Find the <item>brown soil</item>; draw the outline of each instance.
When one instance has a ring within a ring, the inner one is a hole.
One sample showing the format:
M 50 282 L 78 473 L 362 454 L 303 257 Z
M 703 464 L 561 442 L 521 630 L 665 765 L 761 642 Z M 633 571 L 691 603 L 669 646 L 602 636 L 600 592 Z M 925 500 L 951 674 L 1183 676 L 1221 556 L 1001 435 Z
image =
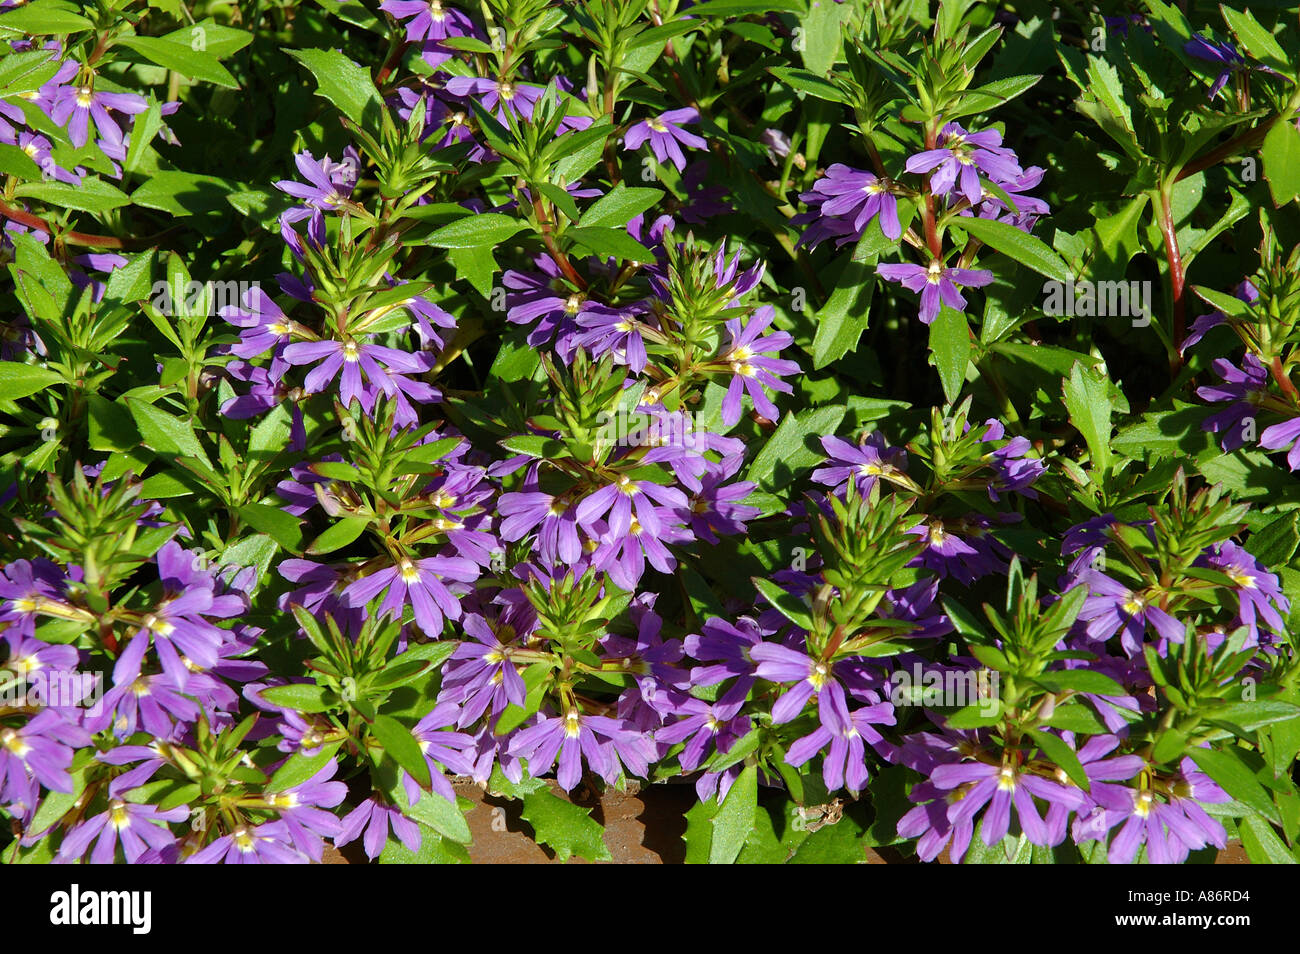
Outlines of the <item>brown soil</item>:
M 605 839 L 615 864 L 670 864 L 683 862 L 685 847 L 682 837 L 686 826 L 684 815 L 697 801 L 692 785 L 656 785 L 634 794 L 608 793 L 570 799 L 590 809 L 593 818 L 605 826 Z M 468 851 L 474 863 L 525 864 L 556 864 L 553 853 L 533 842 L 528 824 L 520 818 L 520 802 L 488 795 L 471 781 L 455 783 L 456 792 L 476 803 L 467 817 L 474 840 Z M 340 851 L 327 847 L 324 861 L 328 864 L 365 863 L 357 841 Z M 915 859 L 889 849 L 878 850 L 866 847 L 864 861 L 875 864 L 916 863 Z M 1218 858 L 1216 864 L 1249 864 L 1240 843 L 1232 843 Z M 499 829 L 504 819 L 505 831 L 493 830 L 494 816 Z M 557 786 L 551 783 L 552 792 L 564 796 Z M 587 863 L 585 859 L 573 858 L 574 863 Z M 946 853 L 939 861 L 947 863 Z M 493 813 L 499 807 L 503 814 Z

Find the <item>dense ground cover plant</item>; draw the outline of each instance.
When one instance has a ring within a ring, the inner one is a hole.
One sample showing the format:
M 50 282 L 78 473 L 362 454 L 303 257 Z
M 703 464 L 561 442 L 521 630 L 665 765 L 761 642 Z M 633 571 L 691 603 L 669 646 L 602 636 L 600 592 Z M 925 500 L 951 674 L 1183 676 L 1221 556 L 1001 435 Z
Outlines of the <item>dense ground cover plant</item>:
M 1300 398 L 1295 377 L 1300 306 L 1300 35 L 1296 5 L 1051 4 L 854 0 L 276 1 L 6 0 L 0 7 L 0 173 L 4 173 L 0 369 L 0 857 L 6 862 L 305 862 L 352 843 L 378 861 L 463 862 L 470 831 L 452 779 L 465 776 L 523 804 L 523 819 L 558 856 L 609 857 L 596 820 L 545 782 L 570 792 L 684 781 L 699 793 L 685 830 L 688 861 L 861 860 L 864 845 L 959 861 L 1162 863 L 1204 860 L 1236 838 L 1256 863 L 1300 860 L 1300 688 L 1290 614 L 1300 590 Z

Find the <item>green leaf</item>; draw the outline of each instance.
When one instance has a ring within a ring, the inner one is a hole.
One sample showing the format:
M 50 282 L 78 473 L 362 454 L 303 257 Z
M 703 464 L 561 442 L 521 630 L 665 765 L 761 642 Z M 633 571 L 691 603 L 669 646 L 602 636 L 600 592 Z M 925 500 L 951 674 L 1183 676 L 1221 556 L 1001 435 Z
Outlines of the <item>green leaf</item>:
M 60 182 L 40 182 L 19 184 L 14 191 L 16 196 L 34 199 L 47 204 L 74 210 L 95 213 L 102 213 L 131 204 L 131 199 L 122 191 L 98 178 L 86 176 L 78 187 Z
M 281 792 L 307 781 L 322 770 L 342 745 L 342 739 L 321 745 L 314 755 L 308 756 L 301 750 L 294 752 L 276 771 L 267 786 L 267 792 Z
M 877 216 L 869 224 L 826 302 L 816 315 L 817 327 L 813 344 L 814 369 L 820 369 L 856 348 L 860 335 L 868 328 L 869 308 L 875 286 L 875 270 L 872 266 L 879 255 L 898 243 L 885 236 Z M 905 204 L 899 211 L 900 226 L 906 231 L 913 215 L 913 205 Z
M 1198 767 L 1208 775 L 1236 800 L 1249 807 L 1266 819 L 1280 824 L 1280 818 L 1275 805 L 1253 772 L 1241 759 L 1233 749 L 1224 750 L 1194 747 L 1188 753 Z
M 629 261 L 647 263 L 655 260 L 653 251 L 631 237 L 623 228 L 574 227 L 566 231 L 565 235 L 577 245 L 596 255 L 603 257 L 612 256 Z
M 159 453 L 179 455 L 198 459 L 207 464 L 208 458 L 190 422 L 176 417 L 153 405 L 138 399 L 127 398 L 126 403 L 146 446 Z
M 1111 436 L 1111 415 L 1112 407 L 1108 380 L 1105 375 L 1076 362 L 1063 386 L 1064 401 L 1072 423 L 1084 437 L 1090 451 L 1093 466 L 1102 473 L 1109 471 L 1112 461 L 1110 440 Z
M 359 126 L 377 125 L 384 106 L 369 72 L 336 50 L 307 49 L 286 51 L 305 66 L 317 78 L 319 94 L 329 100 L 349 119 Z
M 326 554 L 345 547 L 357 539 L 369 525 L 370 521 L 365 517 L 354 516 L 341 519 L 317 537 L 315 541 L 307 548 L 306 553 L 313 555 Z
M 970 334 L 966 316 L 944 304 L 930 326 L 929 335 L 929 344 L 946 398 L 950 403 L 956 401 L 964 385 L 971 347 Z
M 731 787 L 712 821 L 713 830 L 709 854 L 709 864 L 729 864 L 734 863 L 754 826 L 754 818 L 757 805 L 757 765 L 748 765 Z
M 1243 846 L 1251 862 L 1257 864 L 1298 864 L 1296 856 L 1290 851 L 1271 825 L 1262 819 L 1254 816 L 1248 816 L 1240 821 L 1238 827 Z
M 135 51 L 154 63 L 189 78 L 236 90 L 239 86 L 235 79 L 213 54 L 204 50 L 195 50 L 190 42 L 179 42 L 165 37 L 130 36 L 118 38 L 115 44 Z
M 56 57 L 51 50 L 38 49 L 19 53 L 9 52 L 0 62 L 0 98 L 7 98 L 38 90 L 58 71 L 61 57 Z M 13 10 L 5 18 L 12 18 Z
M 3 361 L 0 365 L 0 400 L 15 400 L 29 396 L 54 385 L 63 383 L 63 376 L 46 368 L 17 362 Z
M 1273 69 L 1288 75 L 1294 75 L 1295 64 L 1290 60 L 1279 43 L 1255 18 L 1248 9 L 1243 13 L 1224 5 L 1219 6 L 1225 21 L 1250 55 Z
M 301 525 L 298 518 L 275 506 L 257 503 L 250 503 L 238 508 L 241 519 L 257 530 L 267 534 L 291 552 L 300 553 L 303 540 Z
M 1054 692 L 1071 691 L 1106 696 L 1120 697 L 1126 694 L 1123 689 L 1114 679 L 1101 673 L 1079 669 L 1045 672 L 1033 680 L 1040 685 Z
M 794 476 L 822 461 L 826 455 L 812 438 L 834 434 L 848 409 L 842 406 L 829 405 L 805 410 L 795 415 L 785 414 L 780 424 L 756 457 L 745 478 L 770 491 L 786 487 Z
M 1264 164 L 1264 175 L 1268 182 L 1274 205 L 1280 208 L 1300 196 L 1300 130 L 1293 121 L 1284 119 L 1274 123 L 1264 140 L 1260 153 Z
M 387 754 L 411 776 L 423 789 L 428 790 L 431 785 L 430 771 L 419 744 L 406 726 L 390 716 L 378 713 L 370 724 L 371 731 L 381 744 Z
M 526 223 L 512 217 L 498 213 L 471 214 L 470 215 L 435 230 L 427 239 L 428 244 L 440 247 L 457 249 L 466 248 L 493 247 L 526 227 Z
M 768 71 L 794 90 L 834 103 L 847 104 L 846 96 L 835 83 L 807 70 L 788 67 L 769 67 Z
M 523 795 L 521 816 L 533 828 L 536 842 L 549 846 L 555 853 L 558 860 L 565 863 L 574 854 L 592 861 L 613 861 L 604 839 L 604 827 L 591 818 L 587 810 L 553 794 L 549 790 L 541 789 Z
M 770 579 L 762 577 L 753 577 L 752 581 L 756 587 L 768 600 L 776 608 L 788 619 L 804 630 L 810 632 L 813 628 L 813 620 L 809 610 L 802 601 L 782 588 L 779 584 Z
M 244 190 L 243 184 L 222 177 L 169 170 L 155 173 L 132 194 L 131 201 L 137 205 L 155 209 L 180 217 L 214 212 L 229 215 L 229 197 Z
M 1048 732 L 1032 729 L 1028 732 L 1049 759 L 1065 772 L 1068 777 L 1078 786 L 1086 791 L 1090 789 L 1090 781 L 1075 751 L 1060 738 Z
M 656 204 L 664 194 L 662 190 L 642 187 L 628 187 L 620 182 L 614 189 L 591 205 L 582 215 L 578 224 L 583 227 L 622 227 L 633 218 Z
M 0 173 L 21 179 L 36 180 L 41 178 L 41 170 L 27 153 L 17 146 L 8 144 L 0 144 Z
M 80 15 L 79 6 L 66 0 L 35 0 L 35 2 L 6 11 L 0 17 L 0 36 L 7 40 L 27 34 L 34 35 L 59 35 L 94 29 L 94 25 L 90 20 Z
M 421 797 L 415 805 L 408 806 L 403 810 L 408 816 L 426 824 L 444 837 L 458 844 L 469 844 L 472 840 L 470 829 L 465 815 L 457 805 L 438 793 L 422 792 Z
M 1007 223 L 974 217 L 960 217 L 951 223 L 980 241 L 1048 278 L 1064 283 L 1070 279 L 1069 267 L 1052 249 L 1039 239 Z
M 297 683 L 267 688 L 261 691 L 262 698 L 273 705 L 306 713 L 321 713 L 330 711 L 338 707 L 338 702 L 328 690 L 316 684 Z

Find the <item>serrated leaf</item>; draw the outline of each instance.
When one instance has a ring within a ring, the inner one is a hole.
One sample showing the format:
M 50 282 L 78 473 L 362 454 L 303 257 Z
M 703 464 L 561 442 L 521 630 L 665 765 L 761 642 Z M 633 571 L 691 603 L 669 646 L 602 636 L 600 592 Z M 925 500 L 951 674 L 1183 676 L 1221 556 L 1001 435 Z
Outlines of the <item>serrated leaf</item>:
M 574 855 L 593 861 L 613 861 L 604 839 L 604 827 L 590 817 L 588 810 L 555 795 L 548 790 L 542 789 L 524 794 L 522 800 L 522 817 L 533 828 L 536 842 L 549 846 L 555 853 L 558 860 L 564 862 Z

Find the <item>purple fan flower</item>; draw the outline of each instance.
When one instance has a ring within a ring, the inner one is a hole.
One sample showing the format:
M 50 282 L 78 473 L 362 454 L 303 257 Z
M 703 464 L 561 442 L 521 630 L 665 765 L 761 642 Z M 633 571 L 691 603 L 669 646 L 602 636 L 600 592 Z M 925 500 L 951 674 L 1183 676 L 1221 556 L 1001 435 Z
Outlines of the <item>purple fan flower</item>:
M 461 617 L 460 603 L 445 583 L 444 579 L 462 583 L 472 583 L 478 578 L 480 569 L 473 561 L 458 557 L 432 557 L 413 561 L 404 557 L 398 565 L 371 573 L 348 586 L 343 595 L 349 606 L 364 606 L 386 589 L 387 594 L 379 609 L 379 614 L 387 614 L 400 619 L 402 608 L 408 604 L 412 605 L 416 622 L 429 638 L 436 638 L 442 633 L 444 616 L 454 621 Z
M 1127 789 L 1129 803 L 1120 810 L 1106 811 L 1100 819 L 1095 819 L 1093 829 L 1101 829 L 1102 835 L 1094 835 L 1098 840 L 1108 831 L 1123 821 L 1123 826 L 1110 842 L 1107 861 L 1112 864 L 1132 864 L 1139 848 L 1145 843 L 1148 860 L 1155 864 L 1173 864 L 1185 862 L 1189 852 L 1211 845 L 1221 849 L 1226 846 L 1226 833 L 1221 823 L 1207 814 L 1200 803 L 1218 804 L 1230 801 L 1230 797 L 1205 774 L 1197 770 L 1191 759 L 1184 759 L 1180 776 L 1165 796 L 1168 801 L 1160 801 L 1152 789 Z M 1091 834 L 1091 830 L 1085 829 L 1080 834 Z
M 240 826 L 229 834 L 218 838 L 205 848 L 184 860 L 190 864 L 307 864 L 310 859 L 292 846 L 292 835 L 284 821 L 272 821 L 254 827 Z
M 441 0 L 386 0 L 379 7 L 400 21 L 405 21 L 407 40 L 412 43 L 422 43 L 426 41 L 437 41 L 457 36 L 472 36 L 475 32 L 472 20 L 457 8 L 444 6 Z
M 1240 621 L 1250 629 L 1253 644 L 1259 641 L 1258 625 L 1262 621 L 1274 634 L 1282 635 L 1285 631 L 1284 615 L 1290 613 L 1290 602 L 1283 592 L 1277 576 L 1266 569 L 1252 554 L 1231 541 L 1226 541 L 1204 554 L 1196 561 L 1196 565 L 1216 569 L 1230 577 L 1236 585 Z
M 874 726 L 896 724 L 893 706 L 886 701 L 854 709 L 849 716 L 849 724 L 834 731 L 822 723 L 806 736 L 795 741 L 786 753 L 785 762 L 798 768 L 829 746 L 829 750 L 823 759 L 822 777 L 828 791 L 833 792 L 843 787 L 855 795 L 865 787 L 869 777 L 865 759 L 865 744 L 870 743 L 874 748 L 884 742 L 884 738 Z
M 514 631 L 508 628 L 499 635 L 483 617 L 475 613 L 467 613 L 462 625 L 469 639 L 462 641 L 452 654 L 444 673 L 439 698 L 460 706 L 457 724 L 463 727 L 473 724 L 486 711 L 490 711 L 493 720 L 510 704 L 524 706 L 526 688 L 517 666 L 510 658 L 520 647 L 513 642 Z M 501 638 L 502 634 L 509 637 L 504 643 Z
M 1300 415 L 1288 421 L 1273 425 L 1263 431 L 1259 439 L 1260 446 L 1269 450 L 1281 450 L 1290 446 L 1287 456 L 1287 463 L 1291 471 L 1300 470 L 1300 421 Z
M 508 747 L 510 754 L 527 760 L 531 774 L 537 775 L 548 770 L 558 760 L 556 780 L 565 791 L 571 791 L 580 779 L 583 761 L 608 783 L 615 784 L 624 764 L 630 773 L 643 777 L 648 773 L 648 762 L 655 754 L 647 739 L 638 732 L 629 730 L 616 720 L 606 717 L 580 714 L 576 709 L 570 709 L 564 717 L 550 717 L 515 733 Z
M 654 734 L 658 742 L 670 744 L 687 743 L 678 757 L 683 771 L 690 772 L 696 770 L 707 757 L 710 743 L 721 753 L 726 753 L 737 740 L 748 732 L 751 724 L 748 716 L 738 715 L 744 700 L 736 700 L 726 703 L 711 703 L 687 696 L 676 709 L 681 716 Z
M 732 376 L 722 404 L 722 419 L 727 426 L 736 425 L 742 414 L 742 394 L 748 393 L 757 412 L 773 422 L 781 416 L 778 408 L 764 392 L 764 386 L 783 393 L 792 393 L 793 387 L 777 376 L 797 373 L 800 369 L 796 362 L 767 356 L 790 346 L 794 339 L 787 332 L 776 331 L 765 335 L 759 334 L 771 325 L 776 313 L 771 305 L 758 307 L 743 328 L 740 319 L 732 319 L 725 324 L 732 340 L 722 348 L 717 361 L 729 366 Z
M 110 800 L 106 810 L 81 822 L 68 831 L 61 844 L 57 856 L 57 862 L 66 863 L 81 860 L 93 841 L 95 845 L 90 857 L 92 864 L 110 864 L 114 862 L 119 841 L 127 862 L 134 865 L 149 848 L 162 852 L 176 843 L 176 836 L 167 828 L 167 824 L 188 820 L 190 809 L 183 805 L 164 811 L 151 804 L 134 804 L 123 800 L 124 788 L 120 783 L 123 776 L 109 784 Z
M 819 210 L 820 216 L 841 219 L 851 227 L 848 231 L 839 231 L 848 241 L 860 238 L 871 220 L 878 216 L 883 233 L 891 240 L 898 240 L 902 233 L 897 210 L 897 199 L 890 191 L 890 182 L 867 171 L 856 170 L 836 162 L 827 168 L 825 176 L 816 182 L 811 191 L 800 195 L 802 201 Z M 815 244 L 807 232 L 801 242 Z
M 144 112 L 148 105 L 145 99 L 137 94 L 96 91 L 89 85 L 62 86 L 57 92 L 49 113 L 52 120 L 60 126 L 66 127 L 72 144 L 78 148 L 84 146 L 88 140 L 88 126 L 92 118 L 100 134 L 109 145 L 123 146 L 123 132 L 108 110 L 133 115 Z
M 1207 98 L 1214 99 L 1228 82 L 1234 73 L 1245 68 L 1248 63 L 1231 42 L 1225 41 L 1221 42 L 1208 39 L 1196 34 L 1192 39 L 1186 42 L 1183 49 L 1185 53 L 1200 60 L 1208 62 L 1221 68 L 1211 87 Z
M 285 825 L 296 849 L 319 863 L 323 855 L 324 843 L 322 838 L 335 838 L 341 833 L 342 827 L 336 815 L 328 810 L 339 806 L 347 796 L 347 786 L 343 781 L 332 781 L 337 771 L 337 760 L 332 758 L 308 780 L 279 792 L 266 794 L 267 802 L 279 812 L 280 819 Z
M 882 434 L 877 431 L 866 434 L 857 446 L 833 436 L 821 437 L 821 444 L 828 457 L 827 465 L 815 469 L 811 476 L 814 481 L 833 487 L 836 494 L 846 492 L 851 479 L 860 497 L 869 494 L 880 476 L 905 470 L 907 463 L 907 453 L 900 448 L 890 447 Z
M 672 162 L 679 171 L 684 170 L 687 162 L 680 146 L 698 149 L 707 149 L 708 144 L 703 138 L 682 129 L 681 125 L 698 123 L 700 119 L 698 110 L 688 107 L 667 112 L 635 124 L 624 135 L 624 147 L 629 150 L 637 149 L 648 140 L 652 150 L 660 163 Z
M 930 173 L 930 188 L 936 195 L 963 196 L 973 208 L 983 200 L 983 190 L 978 177 L 981 171 L 995 182 L 1013 182 L 1024 174 L 1012 151 L 1003 147 L 1001 134 L 994 130 L 973 133 L 950 121 L 941 131 L 939 148 L 924 151 L 908 158 L 905 168 L 910 173 Z
M 1097 570 L 1087 569 L 1078 575 L 1078 583 L 1089 587 L 1089 594 L 1079 614 L 1079 620 L 1085 622 L 1087 637 L 1096 642 L 1105 642 L 1120 632 L 1123 649 L 1131 656 L 1140 655 L 1144 642 L 1144 634 L 1148 623 L 1155 629 L 1160 639 L 1180 643 L 1185 639 L 1185 629 L 1183 624 L 1155 604 L 1149 594 L 1136 592 Z
M 929 779 L 939 791 L 960 791 L 959 798 L 948 806 L 948 817 L 953 823 L 973 822 L 976 813 L 987 806 L 981 825 L 981 838 L 988 847 L 997 844 L 1009 832 L 1013 804 L 1022 830 L 1032 844 L 1047 846 L 1058 844 L 1064 837 L 1064 830 L 1053 830 L 1039 813 L 1034 797 L 1075 810 L 1084 803 L 1084 797 L 1080 790 L 1055 783 L 1006 764 L 1001 765 L 982 762 L 964 762 L 936 766 Z M 953 860 L 961 860 L 954 852 Z
M 886 280 L 900 283 L 908 289 L 921 294 L 920 320 L 928 326 L 939 313 L 941 302 L 958 312 L 965 312 L 966 300 L 958 290 L 958 286 L 969 287 L 982 287 L 993 282 L 993 273 L 988 270 L 975 270 L 946 267 L 936 258 L 928 267 L 911 264 L 883 264 L 877 266 L 877 273 Z
M 308 393 L 319 393 L 341 373 L 340 398 L 346 407 L 356 399 L 366 414 L 371 414 L 380 391 L 397 404 L 396 425 L 403 427 L 418 425 L 418 416 L 406 398 L 423 403 L 438 400 L 438 392 L 424 382 L 407 377 L 431 370 L 434 362 L 428 353 L 412 354 L 396 349 L 349 339 L 345 342 L 334 340 L 293 343 L 284 348 L 283 359 L 290 365 L 320 364 L 307 374 L 303 384 Z
M 1230 402 L 1229 406 L 1206 418 L 1201 429 L 1221 434 L 1220 443 L 1224 451 L 1235 451 L 1247 442 L 1246 434 L 1254 424 L 1259 406 L 1267 393 L 1269 373 L 1255 355 L 1248 353 L 1244 357 L 1242 369 L 1238 369 L 1231 362 L 1221 358 L 1213 362 L 1214 369 L 1223 380 L 1223 384 L 1215 386 L 1204 386 L 1197 389 L 1197 395 L 1204 400 L 1216 402 Z M 1272 427 L 1263 433 L 1267 436 Z
M 422 842 L 419 826 L 394 806 L 380 803 L 376 798 L 372 797 L 363 801 L 342 820 L 341 830 L 334 840 L 336 845 L 345 845 L 361 837 L 364 829 L 363 846 L 367 855 L 372 861 L 381 854 L 388 839 L 390 824 L 394 834 L 411 853 L 419 853 Z
M 497 110 L 497 116 L 503 123 L 506 119 L 506 112 L 530 120 L 535 106 L 545 91 L 543 87 L 531 84 L 519 83 L 509 79 L 495 79 L 475 77 L 453 76 L 446 81 L 445 88 L 447 93 L 455 97 L 480 96 L 482 105 L 487 111 Z

